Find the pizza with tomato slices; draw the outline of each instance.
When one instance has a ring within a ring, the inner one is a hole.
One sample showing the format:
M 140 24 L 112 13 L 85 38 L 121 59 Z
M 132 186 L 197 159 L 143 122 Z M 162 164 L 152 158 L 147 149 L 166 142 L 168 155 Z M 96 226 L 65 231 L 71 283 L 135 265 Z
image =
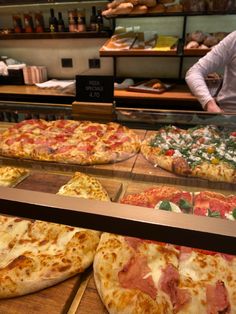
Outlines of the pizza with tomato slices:
M 128 194 L 123 197 L 120 202 L 123 204 L 127 204 L 163 210 L 179 213 L 186 213 L 217 218 L 222 218 L 232 220 L 236 220 L 236 195 L 225 195 L 218 192 L 208 191 L 194 192 L 184 191 L 172 186 L 161 185 L 159 186 L 154 186 L 138 193 Z
M 96 251 L 93 265 L 95 282 L 99 294 L 109 313 L 118 314 L 154 313 L 159 314 L 218 314 L 222 313 L 227 314 L 236 313 L 236 257 L 215 252 L 179 246 L 153 241 L 106 233 L 103 233 Z M 211 213 L 219 211 L 221 215 L 208 215 L 212 217 L 232 218 L 227 217 L 227 213 L 236 205 L 234 196 L 225 196 L 219 193 L 209 192 L 194 193 L 182 191 L 174 187 L 162 186 L 156 186 L 139 193 L 127 195 L 122 199 L 121 203 L 179 212 L 195 213 L 197 207 L 210 207 Z M 209 197 L 216 201 L 221 200 L 226 204 L 210 205 Z M 227 209 L 226 203 L 234 205 Z
M 191 213 L 193 209 L 193 194 L 188 191 L 184 191 L 175 187 L 163 185 L 159 186 L 154 186 L 143 191 L 139 193 L 128 194 L 123 197 L 120 202 L 123 204 L 127 204 L 146 207 L 165 210 L 169 211 L 178 212 Z
M 231 220 L 236 220 L 236 195 L 230 195 L 226 196 L 220 193 L 218 193 L 207 191 L 202 191 L 198 193 L 194 193 L 194 200 L 193 213 L 196 215 L 206 216 L 218 218 L 223 218 Z
M 153 164 L 167 170 L 179 175 L 197 177 L 210 180 L 211 181 L 219 181 L 223 182 L 236 183 L 236 132 L 222 132 L 215 126 L 196 127 L 185 130 L 174 126 L 168 126 L 160 129 L 142 142 L 141 147 L 141 151 L 145 158 Z
M 138 152 L 140 145 L 139 139 L 135 132 L 120 124 L 111 122 L 106 124 L 96 123 L 88 121 L 61 120 L 51 121 L 45 121 L 46 120 L 26 120 L 14 125 L 0 135 L 0 154 L 4 156 L 46 161 L 51 161 L 84 165 L 111 163 L 120 161 L 129 158 Z

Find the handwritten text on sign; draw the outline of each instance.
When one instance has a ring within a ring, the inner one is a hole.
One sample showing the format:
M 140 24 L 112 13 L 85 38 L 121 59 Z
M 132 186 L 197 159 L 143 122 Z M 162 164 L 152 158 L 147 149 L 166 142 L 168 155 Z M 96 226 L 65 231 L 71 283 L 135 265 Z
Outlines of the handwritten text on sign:
M 114 95 L 113 96 L 114 88 L 114 78 L 111 76 L 92 76 L 78 75 L 76 78 L 76 98 L 78 101 L 91 102 L 101 102 L 112 103 Z
M 92 80 L 88 82 L 89 86 L 87 86 L 86 85 L 85 90 L 89 92 L 89 96 L 91 97 L 100 98 L 101 92 L 105 91 L 103 86 L 100 86 L 100 82 L 95 80 Z

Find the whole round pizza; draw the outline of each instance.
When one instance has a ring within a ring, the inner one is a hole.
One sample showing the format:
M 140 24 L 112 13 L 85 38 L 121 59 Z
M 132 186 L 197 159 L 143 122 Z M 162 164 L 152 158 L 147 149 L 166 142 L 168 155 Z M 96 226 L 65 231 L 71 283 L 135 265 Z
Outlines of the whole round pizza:
M 173 126 L 168 126 L 160 129 L 142 142 L 141 147 L 141 151 L 145 158 L 153 164 L 167 170 L 179 175 L 197 177 L 207 179 L 213 181 L 219 181 L 232 183 L 236 183 L 236 132 L 232 132 L 220 131 L 217 127 L 211 126 L 200 127 L 191 128 L 186 130 Z
M 110 163 L 117 162 L 129 158 L 138 152 L 140 147 L 140 142 L 136 133 L 128 128 L 117 123 L 110 122 L 106 124 L 96 123 L 88 121 L 60 120 L 52 121 L 41 120 L 26 120 L 14 125 L 4 132 L 0 137 L 0 154 L 4 156 L 23 158 L 46 161 L 53 161 L 67 163 L 73 163 L 83 165 Z

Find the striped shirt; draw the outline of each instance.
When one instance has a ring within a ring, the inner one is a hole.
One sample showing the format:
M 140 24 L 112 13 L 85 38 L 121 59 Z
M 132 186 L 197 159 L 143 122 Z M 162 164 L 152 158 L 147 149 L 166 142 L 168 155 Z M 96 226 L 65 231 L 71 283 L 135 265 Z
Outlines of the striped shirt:
M 216 98 L 216 100 L 220 107 L 225 111 L 229 111 L 236 110 L 236 30 L 224 38 L 220 43 L 213 47 L 211 51 L 209 52 L 187 71 L 185 79 L 191 91 L 197 98 L 201 104 L 203 108 L 209 100 L 212 100 L 213 98 L 210 93 L 205 82 L 205 79 L 209 73 L 212 73 L 224 68 L 223 82 L 222 86 Z

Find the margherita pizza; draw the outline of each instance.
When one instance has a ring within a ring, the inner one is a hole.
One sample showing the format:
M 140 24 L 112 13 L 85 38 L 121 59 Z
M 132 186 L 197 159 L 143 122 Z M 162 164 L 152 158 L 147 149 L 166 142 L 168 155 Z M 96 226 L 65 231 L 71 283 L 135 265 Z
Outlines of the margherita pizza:
M 127 204 L 152 208 L 182 213 L 191 213 L 198 215 L 219 218 L 223 218 L 232 220 L 236 220 L 236 195 L 229 195 L 227 196 L 217 192 L 208 191 L 194 192 L 184 191 L 172 186 L 161 185 L 149 188 L 139 193 L 128 194 L 123 197 L 120 202 L 124 204 Z
M 11 127 L 0 136 L 0 154 L 6 156 L 31 159 L 35 160 L 52 161 L 67 163 L 73 163 L 83 165 L 110 163 L 120 161 L 128 158 L 137 153 L 140 147 L 140 142 L 138 136 L 131 130 L 126 127 L 119 124 L 111 122 L 107 124 L 96 123 L 87 121 L 61 120 L 52 121 L 38 120 L 25 120 Z
M 187 191 L 183 191 L 177 188 L 169 186 L 157 186 L 145 190 L 145 191 L 139 193 L 131 194 L 126 195 L 125 197 L 121 199 L 121 203 L 158 209 L 160 209 L 177 212 L 192 212 L 193 204 L 193 197 L 192 193 Z
M 236 183 L 236 132 L 220 132 L 215 126 L 197 127 L 186 130 L 178 128 L 174 126 L 169 126 L 160 129 L 154 134 L 147 138 L 141 145 L 141 151 L 145 158 L 153 164 L 162 168 L 180 175 L 196 177 L 207 179 L 213 181 L 219 181 L 232 183 Z
M 18 296 L 37 291 L 46 287 L 51 286 L 83 271 L 92 264 L 94 257 L 95 251 L 99 242 L 101 233 L 97 231 L 57 224 L 39 221 L 35 221 L 0 215 L 0 298 L 8 298 Z M 59 190 L 58 194 L 90 198 L 106 201 L 109 201 L 109 196 L 98 181 L 90 176 L 80 173 L 76 173 L 74 177 L 63 187 Z

